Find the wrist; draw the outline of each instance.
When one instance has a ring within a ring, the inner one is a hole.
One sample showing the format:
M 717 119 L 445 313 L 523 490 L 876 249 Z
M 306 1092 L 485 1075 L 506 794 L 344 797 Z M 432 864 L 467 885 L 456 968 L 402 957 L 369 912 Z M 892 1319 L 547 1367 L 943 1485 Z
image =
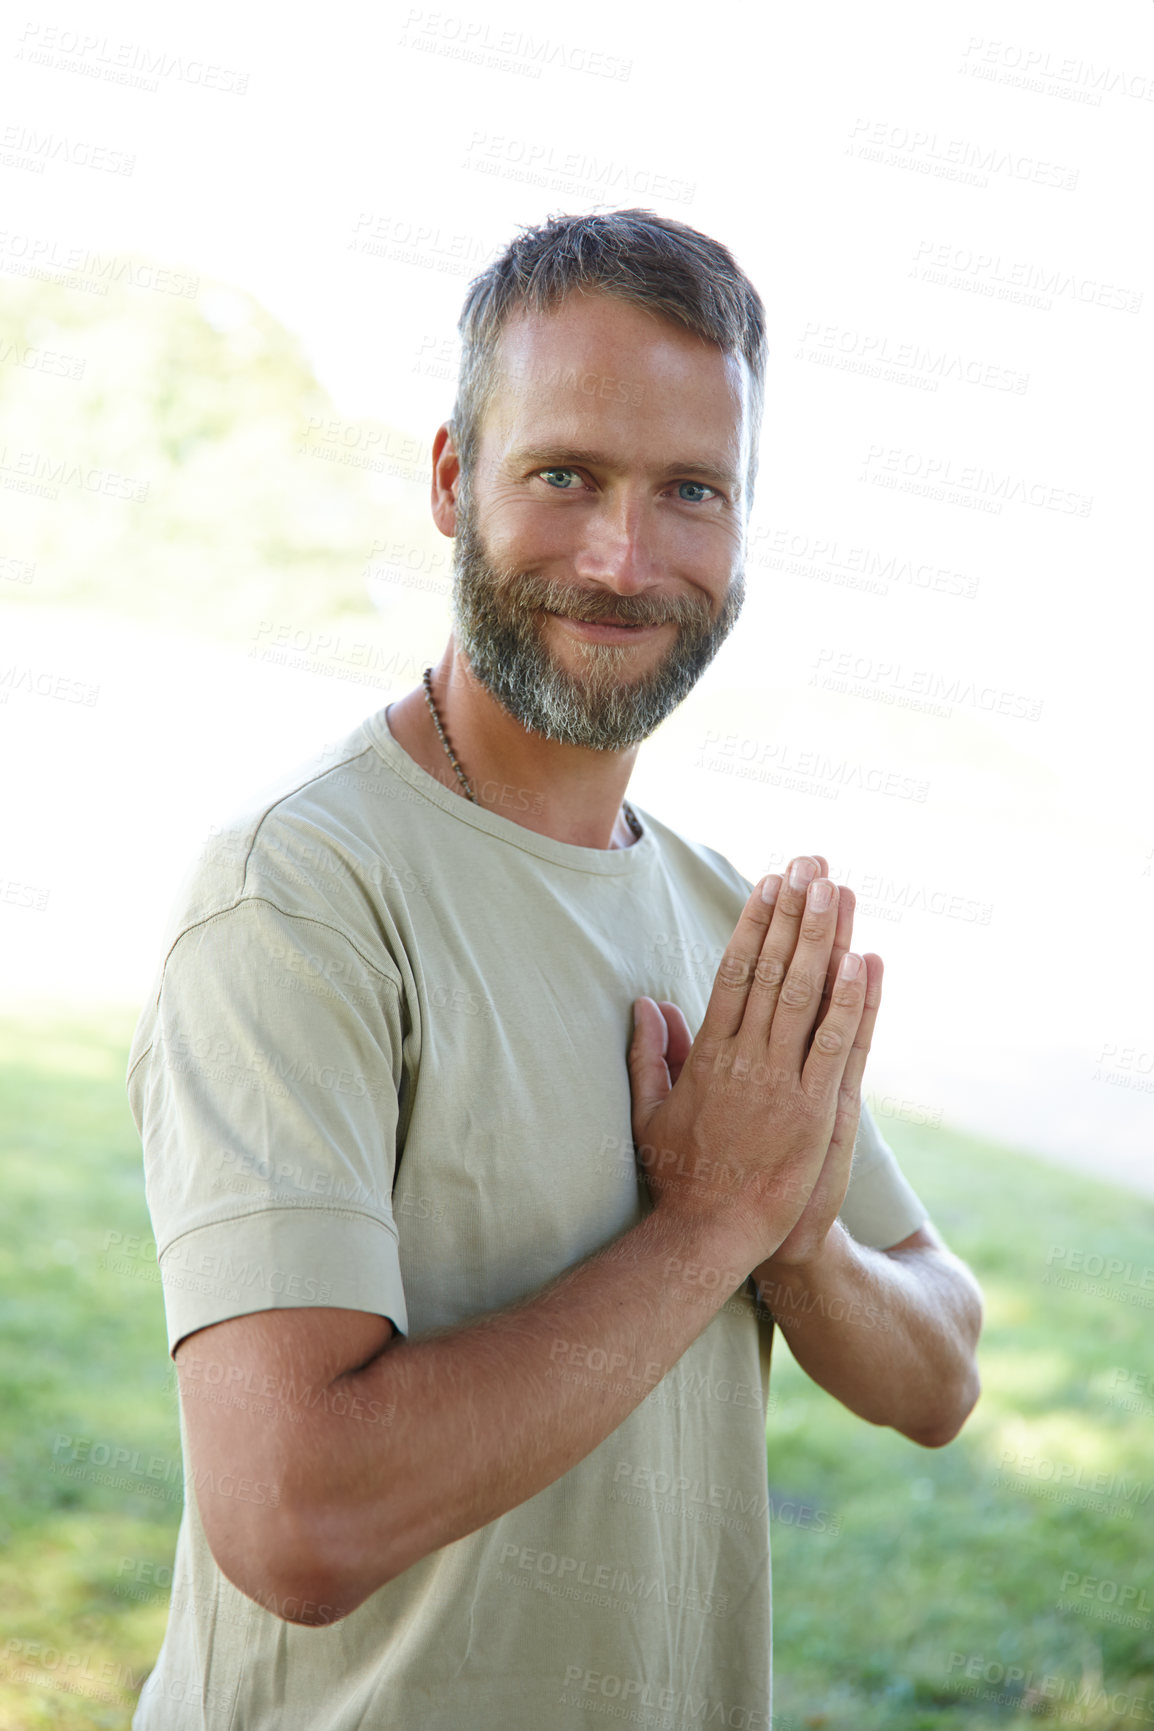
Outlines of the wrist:
M 774 1254 L 757 1266 L 755 1273 L 759 1286 L 776 1286 L 791 1290 L 826 1289 L 837 1282 L 850 1265 L 853 1255 L 853 1239 L 839 1220 L 835 1219 L 819 1244 L 801 1253 Z
M 674 1208 L 659 1205 L 648 1218 L 668 1253 L 668 1268 L 670 1273 L 692 1269 L 698 1270 L 704 1288 L 726 1285 L 731 1292 L 742 1285 L 754 1268 L 757 1258 L 756 1244 L 738 1210 L 726 1209 L 711 1213 L 683 1214 Z

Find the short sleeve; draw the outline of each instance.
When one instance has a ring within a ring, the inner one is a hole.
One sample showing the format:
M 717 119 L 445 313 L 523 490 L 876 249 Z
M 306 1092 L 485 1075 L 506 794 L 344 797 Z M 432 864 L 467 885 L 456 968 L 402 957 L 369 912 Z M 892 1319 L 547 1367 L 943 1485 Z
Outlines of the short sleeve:
M 167 958 L 153 1015 L 152 1039 L 128 1077 L 129 1100 L 142 1138 L 147 1198 L 157 1245 L 171 1354 L 187 1333 L 229 1318 L 275 1308 L 322 1306 L 363 1310 L 389 1317 L 400 1334 L 408 1328 L 392 1202 L 402 1068 L 401 982 L 365 958 L 347 936 L 318 920 L 287 914 L 265 899 L 250 897 L 182 932 Z
M 886 1249 L 902 1241 L 928 1219 L 928 1212 L 902 1173 L 892 1151 L 878 1130 L 863 1100 L 849 1184 L 839 1217 L 842 1223 L 858 1242 L 871 1248 Z

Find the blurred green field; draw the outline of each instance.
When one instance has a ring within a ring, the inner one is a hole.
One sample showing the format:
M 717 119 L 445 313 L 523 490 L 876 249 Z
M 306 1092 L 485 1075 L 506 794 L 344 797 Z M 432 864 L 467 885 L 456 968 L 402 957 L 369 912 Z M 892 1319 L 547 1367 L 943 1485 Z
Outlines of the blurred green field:
M 776 1722 L 839 1731 L 1018 1728 L 1052 1718 L 1098 1730 L 1154 1722 L 1154 1467 L 1151 1448 L 1154 1289 L 1141 1285 L 1154 1237 L 1154 1205 L 977 1140 L 884 1118 L 878 1122 L 951 1245 L 975 1267 L 987 1298 L 982 1400 L 958 1442 L 931 1452 L 853 1418 L 806 1379 L 777 1340 L 768 1475 L 781 1508 L 774 1539 Z M 164 1634 L 171 1558 L 180 1512 L 179 1434 L 136 1135 L 122 1085 L 133 1016 L 116 1010 L 101 1016 L 0 1021 L 0 1113 L 7 1229 L 0 1253 L 0 1731 L 124 1727 Z M 1097 1280 L 1063 1270 L 1076 1259 L 1113 1258 L 1124 1266 Z M 786 1512 L 801 1504 L 825 1514 L 801 1526 Z

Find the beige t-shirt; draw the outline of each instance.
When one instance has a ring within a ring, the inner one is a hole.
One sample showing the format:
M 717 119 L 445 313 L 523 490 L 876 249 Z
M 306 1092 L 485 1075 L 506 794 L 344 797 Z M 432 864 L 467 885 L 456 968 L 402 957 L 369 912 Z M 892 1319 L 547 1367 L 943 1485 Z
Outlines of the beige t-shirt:
M 135 1032 L 128 1076 L 163 1284 L 170 1352 L 189 1331 L 260 1309 L 326 1304 L 386 1315 L 410 1340 L 522 1299 L 635 1224 L 651 1205 L 633 1155 L 627 1051 L 633 999 L 642 994 L 679 1003 L 696 1034 L 721 955 L 752 885 L 721 856 L 639 811 L 645 834 L 627 848 L 600 851 L 557 842 L 442 787 L 393 740 L 383 710 L 213 838 L 179 895 L 156 988 Z M 293 1624 L 240 1593 L 219 1570 L 204 1539 L 188 1455 L 168 1633 L 133 1720 L 135 1731 L 544 1731 L 586 1727 L 592 1715 L 678 1730 L 717 1725 L 767 1731 L 771 1719 L 770 1522 L 766 1427 L 771 1323 L 743 1281 L 663 1380 L 640 1364 L 603 1364 L 580 1343 L 560 1343 L 551 1375 L 596 1381 L 600 1375 L 649 1391 L 623 1423 L 563 1478 L 482 1529 L 427 1556 L 331 1626 Z M 887 1248 L 913 1232 L 926 1215 L 865 1110 L 841 1221 L 861 1243 Z M 254 1403 L 317 1400 L 321 1392 L 256 1385 L 204 1388 L 203 1398 Z M 276 1496 L 271 1483 L 241 1479 L 214 1488 L 258 1503 Z M 532 790 L 487 790 L 506 810 L 527 809 Z M 382 1469 L 388 1471 L 388 1412 L 348 1415 L 380 1426 Z

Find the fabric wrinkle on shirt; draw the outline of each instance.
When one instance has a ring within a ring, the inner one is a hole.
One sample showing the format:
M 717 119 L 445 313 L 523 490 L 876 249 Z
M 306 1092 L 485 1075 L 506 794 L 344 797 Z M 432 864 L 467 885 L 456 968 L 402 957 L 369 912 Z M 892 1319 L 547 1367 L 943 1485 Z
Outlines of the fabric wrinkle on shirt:
M 645 832 L 626 849 L 582 849 L 536 833 L 440 785 L 393 738 L 381 709 L 307 770 L 293 772 L 214 837 L 181 886 L 157 980 L 135 1032 L 127 1076 L 161 1271 L 170 1354 L 191 1330 L 270 1308 L 325 1304 L 383 1314 L 411 1341 L 527 1297 L 639 1221 L 652 1205 L 633 1153 L 627 1050 L 636 996 L 675 1001 L 696 1034 L 720 959 L 752 885 L 715 850 L 687 840 L 632 802 Z M 639 1364 L 606 1368 L 650 1390 L 616 1430 L 557 1482 L 492 1523 L 421 1560 L 332 1626 L 293 1625 L 238 1592 L 215 1564 L 200 1522 L 188 1452 L 168 1632 L 133 1719 L 134 1731 L 460 1731 L 569 1731 L 622 1708 L 670 1728 L 723 1724 L 768 1731 L 771 1705 L 770 1526 L 766 1426 L 772 1324 L 744 1282 L 656 1387 Z M 864 1106 L 842 1222 L 860 1243 L 888 1248 L 927 1217 Z M 596 1376 L 575 1342 L 550 1368 L 558 1376 Z M 238 1400 L 276 1400 L 276 1390 L 244 1390 Z

